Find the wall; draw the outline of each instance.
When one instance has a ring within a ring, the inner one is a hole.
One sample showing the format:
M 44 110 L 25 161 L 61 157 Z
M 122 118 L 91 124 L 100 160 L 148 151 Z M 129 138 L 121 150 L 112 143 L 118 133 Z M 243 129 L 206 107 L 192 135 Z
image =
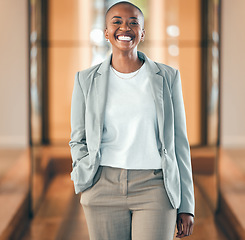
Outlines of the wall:
M 0 28 L 1 32 L 0 45 L 0 53 L 1 51 L 0 64 L 1 68 L 0 75 L 0 107 L 1 111 L 0 124 L 0 147 L 24 147 L 28 145 L 28 13 L 27 0 L 10 0 L 6 1 L 0 1 Z M 221 144 L 226 147 L 239 146 L 245 146 L 245 124 L 244 97 L 245 82 L 244 61 L 242 53 L 245 52 L 245 33 L 239 23 L 242 23 L 244 19 L 245 1 L 240 0 L 228 1 L 222 1 L 222 22 L 221 71 L 222 80 L 221 109 L 221 116 L 222 120 L 221 131 Z
M 49 139 L 52 144 L 62 144 L 67 145 L 70 138 L 70 116 L 71 100 L 74 83 L 75 73 L 91 66 L 91 59 L 92 51 L 89 36 L 91 28 L 92 5 L 93 1 L 89 0 L 75 0 L 69 1 L 49 0 L 48 5 L 49 33 L 48 64 L 48 71 L 49 117 Z
M 245 40 L 244 21 L 245 1 L 239 0 L 229 1 L 222 1 L 222 33 L 221 37 L 222 42 L 221 51 L 221 75 L 222 79 L 221 100 L 221 145 L 225 147 L 245 147 L 245 95 L 245 70 L 244 72 L 245 62 L 244 58 L 245 50 Z
M 201 54 L 200 40 L 201 42 L 200 20 L 201 19 L 200 10 L 201 0 L 187 0 L 183 1 L 179 0 L 153 0 L 148 1 L 149 19 L 147 19 L 145 23 L 146 31 L 146 36 L 145 40 L 148 44 L 141 49 L 153 60 L 172 66 L 180 70 L 182 84 L 182 88 L 185 107 L 188 139 L 191 145 L 193 146 L 201 144 Z M 166 32 L 167 27 L 173 25 L 178 26 L 180 33 L 178 37 L 172 37 Z M 171 46 L 177 47 L 179 53 L 175 55 L 168 53 Z M 158 30 L 162 28 L 162 32 Z
M 28 144 L 28 7 L 27 0 L 7 0 L 3 1 L 0 1 L 0 29 L 1 33 L 0 44 L 0 51 L 1 55 L 0 60 L 0 107 L 1 111 L 0 122 L 0 147 L 26 147 Z
M 174 1 L 170 0 L 154 0 L 148 1 L 149 5 L 144 5 L 148 9 L 147 13 L 150 17 L 145 20 L 146 35 L 146 39 L 139 50 L 143 51 L 152 59 L 175 67 L 180 68 L 187 121 L 187 125 L 188 137 L 191 145 L 198 145 L 201 141 L 201 120 L 200 109 L 201 101 L 200 54 L 201 50 L 200 45 L 200 0 L 185 0 L 184 2 L 177 0 Z M 68 1 L 50 0 L 48 5 L 49 11 L 48 15 L 49 23 L 48 75 L 49 113 L 49 139 L 52 144 L 66 144 L 70 138 L 70 104 L 74 81 L 75 72 L 79 70 L 83 70 L 91 65 L 91 55 L 96 50 L 91 48 L 89 35 L 96 22 L 95 13 L 92 9 L 96 7 L 95 1 L 85 0 L 81 1 L 77 0 Z M 166 26 L 175 24 L 180 28 L 180 35 L 177 39 L 172 39 L 171 44 L 179 42 L 179 52 L 178 56 L 171 57 L 167 52 L 170 41 L 165 32 Z M 163 28 L 163 32 L 158 30 Z

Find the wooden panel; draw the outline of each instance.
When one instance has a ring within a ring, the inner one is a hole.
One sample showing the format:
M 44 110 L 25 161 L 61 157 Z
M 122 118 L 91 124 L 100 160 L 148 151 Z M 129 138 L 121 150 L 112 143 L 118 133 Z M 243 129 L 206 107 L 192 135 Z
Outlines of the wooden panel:
M 49 41 L 77 41 L 78 37 L 78 28 L 79 24 L 78 17 L 79 12 L 78 9 L 78 1 L 80 0 L 74 0 L 70 1 L 66 0 L 49 0 L 48 3 L 48 10 L 49 14 L 48 17 L 49 25 L 48 23 L 49 35 Z
M 187 131 L 189 140 L 191 145 L 196 145 L 200 144 L 201 140 L 201 87 L 200 68 L 201 70 L 200 61 L 200 53 L 201 49 L 197 47 L 191 47 L 187 48 L 180 48 L 179 62 L 179 66 L 181 76 L 182 84 L 182 88 L 185 106 L 187 122 Z
M 80 0 L 49 0 L 48 5 L 49 13 L 48 17 L 49 23 L 48 73 L 48 100 L 49 104 L 48 108 L 49 124 L 49 137 L 50 143 L 58 143 L 67 144 L 70 137 L 70 109 L 72 92 L 74 83 L 74 79 L 76 72 L 82 70 L 91 66 L 91 58 L 92 52 L 90 42 L 90 35 L 92 16 L 92 1 L 88 0 L 78 1 Z
M 48 89 L 49 99 L 49 138 L 51 143 L 67 143 L 70 137 L 70 115 L 71 101 L 74 82 L 75 74 L 76 72 L 89 67 L 90 63 L 89 58 L 83 58 L 83 56 L 89 56 L 90 48 L 54 48 L 49 48 L 49 85 Z
M 181 1 L 183 0 L 178 0 L 179 6 L 179 21 L 180 33 L 179 40 L 182 41 L 191 41 L 192 44 L 198 44 L 201 38 L 200 24 L 201 22 L 201 10 L 200 3 L 201 5 L 201 0 L 189 0 Z

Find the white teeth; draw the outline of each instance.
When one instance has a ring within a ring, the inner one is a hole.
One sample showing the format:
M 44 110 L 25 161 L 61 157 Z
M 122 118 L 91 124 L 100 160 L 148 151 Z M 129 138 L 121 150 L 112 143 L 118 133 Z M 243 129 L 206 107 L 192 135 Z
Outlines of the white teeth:
M 132 38 L 128 36 L 118 36 L 118 39 L 124 41 L 131 41 Z

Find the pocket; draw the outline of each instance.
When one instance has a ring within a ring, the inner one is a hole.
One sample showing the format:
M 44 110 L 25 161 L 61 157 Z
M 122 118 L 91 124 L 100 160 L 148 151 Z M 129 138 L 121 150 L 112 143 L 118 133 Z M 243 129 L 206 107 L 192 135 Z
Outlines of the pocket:
M 155 169 L 154 171 L 153 169 L 153 174 L 156 175 L 163 175 L 162 169 Z
M 93 182 L 92 187 L 96 185 L 100 179 L 103 167 L 104 166 L 99 166 L 97 171 L 93 179 Z
M 101 175 L 103 167 L 104 166 L 99 166 L 93 178 L 93 182 L 91 186 L 85 189 L 82 193 L 86 192 L 91 189 L 96 185 L 97 185 L 98 181 L 99 182 Z
M 91 166 L 90 160 L 90 156 L 88 153 L 86 156 L 82 158 L 82 160 L 77 161 L 76 165 L 73 168 L 71 174 L 70 172 L 71 180 L 75 183 L 73 184 L 78 185 L 82 186 L 87 185 L 87 184 L 90 179 L 92 173 L 89 166 Z
M 100 181 L 103 168 L 103 166 L 99 166 L 97 171 L 93 179 L 93 184 L 89 187 L 83 191 L 82 191 L 80 199 L 80 203 L 83 205 L 87 205 L 91 204 L 91 200 L 94 199 L 90 197 L 93 196 L 94 190 L 97 185 Z
M 77 170 L 76 166 L 74 167 L 73 168 L 70 174 L 71 178 L 71 180 L 75 183 L 79 182 L 78 181 Z

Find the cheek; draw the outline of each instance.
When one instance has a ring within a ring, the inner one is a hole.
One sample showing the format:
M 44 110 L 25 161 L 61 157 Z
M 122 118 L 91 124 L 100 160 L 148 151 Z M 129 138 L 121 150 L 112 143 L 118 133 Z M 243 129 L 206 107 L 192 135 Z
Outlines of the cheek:
M 108 36 L 111 38 L 115 37 L 114 36 L 115 31 L 111 29 L 108 31 Z

